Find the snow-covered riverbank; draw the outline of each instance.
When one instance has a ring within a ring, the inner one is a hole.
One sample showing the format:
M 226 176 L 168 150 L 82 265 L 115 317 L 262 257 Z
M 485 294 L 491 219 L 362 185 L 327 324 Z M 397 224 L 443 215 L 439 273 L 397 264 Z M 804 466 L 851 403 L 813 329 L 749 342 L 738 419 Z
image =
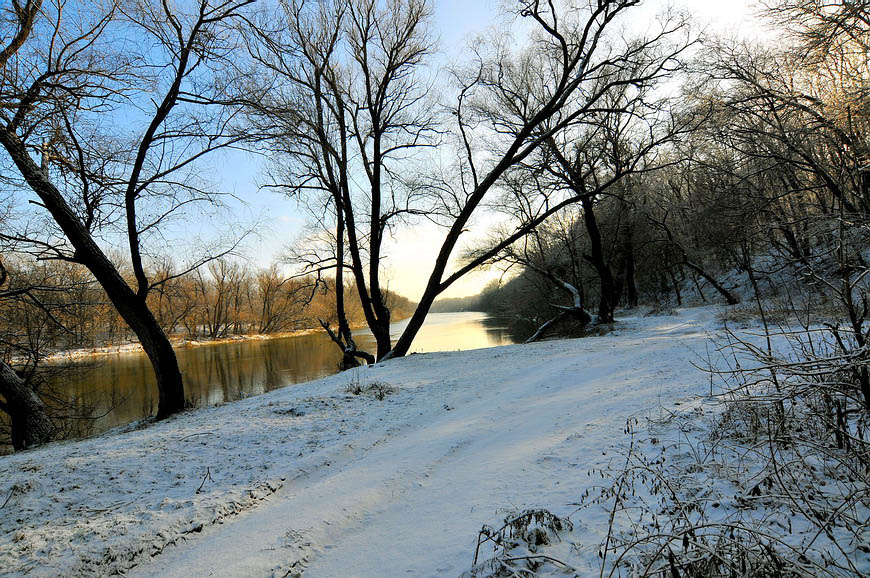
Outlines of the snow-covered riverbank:
M 611 449 L 627 441 L 623 429 L 628 418 L 657 417 L 678 407 L 701 406 L 698 396 L 709 392 L 709 381 L 692 363 L 707 349 L 708 332 L 718 329 L 714 308 L 695 308 L 670 316 L 623 319 L 612 333 L 603 336 L 461 352 L 416 355 L 210 409 L 202 409 L 138 429 L 131 427 L 84 441 L 60 443 L 0 460 L 0 573 L 40 576 L 106 574 L 128 570 L 134 576 L 291 576 L 304 570 L 304 577 L 357 576 L 456 576 L 469 569 L 481 524 L 496 522 L 511 512 L 542 506 L 563 517 L 575 511 L 584 491 L 597 483 L 588 473 L 622 458 Z M 575 519 L 570 563 L 585 573 L 598 567 L 598 546 L 608 531 L 607 509 L 590 507 Z
M 311 328 L 285 332 L 266 334 L 256 334 L 233 335 L 222 338 L 206 338 L 199 340 L 177 337 L 170 338 L 173 348 L 183 348 L 209 346 L 244 341 L 263 341 L 275 339 L 282 339 L 307 335 L 320 331 L 320 329 Z M 57 351 L 46 356 L 45 360 L 51 362 L 58 362 L 94 358 L 113 355 L 132 353 L 140 353 L 144 351 L 141 345 L 136 342 L 120 344 L 71 349 Z

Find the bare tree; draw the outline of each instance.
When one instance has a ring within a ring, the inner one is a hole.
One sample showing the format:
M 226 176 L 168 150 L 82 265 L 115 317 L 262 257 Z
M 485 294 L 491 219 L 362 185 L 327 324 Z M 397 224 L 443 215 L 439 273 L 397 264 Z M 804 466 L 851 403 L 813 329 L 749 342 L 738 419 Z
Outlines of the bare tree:
M 255 316 L 258 332 L 263 334 L 283 332 L 293 328 L 301 322 L 303 305 L 308 292 L 306 283 L 287 278 L 281 275 L 276 264 L 258 272 L 254 280 L 254 294 L 252 298 L 252 312 Z
M 232 332 L 241 333 L 240 329 L 244 296 L 243 289 L 248 273 L 240 263 L 224 258 L 218 258 L 208 264 L 205 271 L 198 269 L 193 273 L 196 297 L 194 307 L 201 310 L 200 322 L 205 331 L 205 335 L 212 339 L 224 338 Z
M 192 297 L 193 290 L 189 276 L 178 275 L 179 269 L 172 258 L 167 257 L 156 264 L 152 274 L 157 278 L 166 279 L 166 282 L 154 287 L 149 296 L 149 306 L 152 310 L 159 324 L 168 335 L 172 335 L 189 315 L 194 314 L 195 303 Z
M 47 231 L 24 230 L 9 235 L 28 242 L 41 258 L 61 259 L 85 265 L 104 289 L 110 301 L 137 336 L 152 363 L 159 390 L 158 417 L 163 418 L 184 408 L 183 380 L 171 345 L 146 302 L 149 292 L 167 280 L 150 278 L 146 271 L 147 242 L 159 241 L 168 221 L 195 202 L 216 200 L 196 172 L 197 163 L 209 152 L 236 144 L 242 137 L 233 130 L 235 114 L 233 77 L 241 74 L 230 63 L 235 37 L 228 26 L 252 0 L 201 0 L 191 3 L 189 12 L 159 1 L 72 3 L 65 0 L 16 0 L 2 10 L 2 68 L 0 144 L 53 226 Z M 128 284 L 101 244 L 125 240 L 134 281 Z
M 426 0 L 338 0 L 312 3 L 296 0 L 282 0 L 279 20 L 270 12 L 250 29 L 249 51 L 266 71 L 270 94 L 259 111 L 257 123 L 276 137 L 268 144 L 286 170 L 277 175 L 277 183 L 291 194 L 304 196 L 320 210 L 321 227 L 334 232 L 331 252 L 307 261 L 304 272 L 333 271 L 335 278 L 338 331 L 325 327 L 334 341 L 345 351 L 348 363 L 352 357 L 374 358 L 356 349 L 344 309 L 344 271 L 351 273 L 367 323 L 375 337 L 378 358 L 390 351 L 390 315 L 381 278 L 383 240 L 392 226 L 405 216 L 421 212 L 400 173 L 403 162 L 414 156 L 416 150 L 431 143 L 436 131 L 431 106 L 425 106 L 429 87 L 421 71 L 424 60 L 431 50 L 426 24 L 431 12 Z
M 580 271 L 580 260 L 577 251 L 580 246 L 577 237 L 578 230 L 576 218 L 565 210 L 568 214 L 556 216 L 531 232 L 518 242 L 504 249 L 500 254 L 493 258 L 493 263 L 517 265 L 523 268 L 524 272 L 532 272 L 545 279 L 547 283 L 557 288 L 563 296 L 568 298 L 569 305 L 550 303 L 550 307 L 557 311 L 556 315 L 544 322 L 526 342 L 534 341 L 543 336 L 547 330 L 562 319 L 570 317 L 582 325 L 586 325 L 592 320 L 587 310 L 585 292 L 583 281 Z M 474 251 L 468 257 L 474 259 Z
M 703 131 L 698 131 L 681 148 L 691 149 L 680 155 L 678 163 L 656 173 L 644 182 L 649 202 L 645 216 L 657 232 L 664 252 L 674 252 L 674 266 L 687 268 L 712 286 L 725 300 L 729 306 L 739 303 L 739 297 L 716 277 L 708 264 L 730 263 L 722 247 L 739 240 L 740 235 L 725 213 L 715 208 L 717 195 L 733 193 L 722 191 L 720 187 L 706 181 L 711 173 L 712 150 L 705 148 L 705 140 L 699 137 Z M 707 156 L 703 164 L 695 158 Z
M 609 33 L 619 18 L 639 0 L 607 0 L 584 3 L 523 0 L 515 13 L 534 28 L 527 44 L 501 38 L 488 48 L 478 47 L 473 64 L 455 74 L 457 101 L 449 110 L 460 155 L 454 179 L 409 178 L 424 146 L 438 144 L 439 130 L 425 96 L 429 90 L 420 69 L 431 50 L 425 27 L 430 11 L 426 0 L 400 0 L 384 3 L 367 0 L 310 3 L 283 1 L 285 19 L 270 27 L 259 21 L 251 30 L 250 52 L 265 67 L 273 101 L 260 110 L 258 126 L 276 130 L 271 148 L 291 161 L 285 180 L 294 192 L 319 194 L 319 207 L 330 207 L 335 251 L 316 264 L 340 272 L 347 268 L 354 277 L 368 325 L 378 340 L 378 358 L 406 355 L 435 298 L 463 276 L 527 234 L 564 207 L 594 197 L 638 167 L 629 162 L 625 169 L 604 176 L 582 193 L 548 190 L 536 199 L 537 210 L 486 251 L 451 273 L 447 270 L 462 235 L 472 220 L 493 198 L 505 176 L 563 135 L 607 114 L 617 95 L 641 94 L 680 67 L 680 56 L 690 43 L 681 18 L 666 21 L 659 32 L 632 43 Z M 446 233 L 419 304 L 403 335 L 394 346 L 389 339 L 389 309 L 384 303 L 381 277 L 382 241 L 398 219 L 424 216 L 445 225 Z M 612 115 L 632 115 L 632 108 L 621 101 Z M 339 321 L 339 335 L 346 333 Z
M 682 67 L 680 57 L 691 43 L 683 18 L 666 19 L 658 32 L 631 42 L 608 34 L 616 19 L 639 2 L 625 0 L 593 2 L 568 9 L 554 2 L 524 1 L 518 14 L 536 26 L 529 46 L 514 55 L 505 42 L 496 45 L 493 56 L 479 54 L 474 67 L 460 77 L 459 97 L 453 112 L 464 153 L 461 184 L 443 198 L 452 200 L 453 206 L 444 207 L 452 220 L 417 310 L 389 356 L 406 354 L 434 299 L 458 279 L 508 247 L 567 206 L 595 198 L 630 174 L 642 169 L 647 153 L 681 129 L 681 121 L 669 125 L 674 119 L 662 119 L 669 128 L 662 132 L 653 123 L 647 139 L 629 160 L 606 172 L 575 173 L 577 187 L 543 186 L 521 212 L 513 230 L 452 273 L 446 273 L 450 258 L 472 216 L 508 173 L 524 166 L 542 166 L 546 172 L 554 165 L 534 163 L 535 157 L 552 160 L 561 139 L 583 155 L 597 155 L 593 134 L 585 131 L 586 125 L 603 126 L 602 117 L 609 117 L 618 125 L 633 115 L 632 104 L 643 102 L 633 98 Z M 586 141 L 576 142 L 569 134 L 587 134 Z M 484 151 L 474 150 L 477 141 L 484 141 Z M 561 167 L 572 169 L 572 159 Z

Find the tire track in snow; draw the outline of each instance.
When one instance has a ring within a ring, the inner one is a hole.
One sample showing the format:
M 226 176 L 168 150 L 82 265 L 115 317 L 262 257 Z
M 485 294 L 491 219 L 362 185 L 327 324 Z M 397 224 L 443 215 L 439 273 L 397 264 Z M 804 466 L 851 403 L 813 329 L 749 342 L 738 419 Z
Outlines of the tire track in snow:
M 434 362 L 451 366 L 451 377 L 402 394 L 404 407 L 394 408 L 389 417 L 397 420 L 387 433 L 354 438 L 354 448 L 336 453 L 320 467 L 287 483 L 268 503 L 165 554 L 130 575 L 188 576 L 192 567 L 202 576 L 280 576 L 303 572 L 305 577 L 411 575 L 457 575 L 467 568 L 479 526 L 504 514 L 504 509 L 569 504 L 583 490 L 566 479 L 602 462 L 602 447 L 620 440 L 623 419 L 639 410 L 655 389 L 672 395 L 680 392 L 673 382 L 672 365 L 686 363 L 687 353 L 665 363 L 662 355 L 673 353 L 680 340 L 692 336 L 691 321 L 683 319 L 677 333 L 672 326 L 613 339 L 606 336 L 570 342 L 574 347 L 546 342 L 519 349 L 506 347 L 503 354 L 467 352 L 441 356 Z M 425 367 L 432 362 L 421 356 L 373 369 L 386 379 L 413 367 Z M 493 363 L 496 356 L 505 358 L 498 362 L 500 379 L 489 387 L 480 387 L 488 373 L 481 360 Z M 534 352 L 532 369 L 527 355 L 512 357 L 517 352 Z M 560 504 L 538 503 L 544 489 L 548 499 Z

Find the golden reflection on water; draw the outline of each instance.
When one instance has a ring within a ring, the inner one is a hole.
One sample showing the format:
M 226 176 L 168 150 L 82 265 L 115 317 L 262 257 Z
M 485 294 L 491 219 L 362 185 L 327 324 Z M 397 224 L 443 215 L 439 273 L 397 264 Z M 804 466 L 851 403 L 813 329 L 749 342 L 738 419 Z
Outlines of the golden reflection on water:
M 319 332 L 309 335 L 263 340 L 251 340 L 178 348 L 176 352 L 184 379 L 186 397 L 192 406 L 202 407 L 240 399 L 297 383 L 308 381 L 336 373 L 341 356 L 339 350 L 324 334 Z M 78 430 L 78 434 L 97 433 L 156 413 L 157 391 L 150 364 L 143 352 L 114 354 L 94 361 L 74 364 L 71 371 L 64 371 L 52 380 L 51 387 L 79 409 L 70 413 L 83 414 L 88 407 L 98 419 L 90 425 L 90 431 Z M 415 340 L 411 352 L 456 351 L 516 343 L 511 330 L 481 312 L 431 314 Z M 357 339 L 359 346 L 370 351 L 374 349 L 374 341 L 368 332 L 358 332 Z M 392 335 L 395 341 L 408 321 L 393 324 Z

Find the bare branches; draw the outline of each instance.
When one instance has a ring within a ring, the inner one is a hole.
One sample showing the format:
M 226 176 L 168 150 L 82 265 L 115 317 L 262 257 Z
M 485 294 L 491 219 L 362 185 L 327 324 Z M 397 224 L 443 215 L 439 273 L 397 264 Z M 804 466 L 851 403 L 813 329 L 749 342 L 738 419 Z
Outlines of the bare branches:
M 40 159 L 38 164 L 81 218 L 87 231 L 106 230 L 120 224 L 126 232 L 140 299 L 150 286 L 144 274 L 141 244 L 149 232 L 159 227 L 168 217 L 197 202 L 216 202 L 216 196 L 207 192 L 194 167 L 208 153 L 240 143 L 245 138 L 237 129 L 238 89 L 226 81 L 234 67 L 228 58 L 235 46 L 228 27 L 253 0 L 237 0 L 217 3 L 201 2 L 196 13 L 187 16 L 165 4 L 146 0 L 122 5 L 119 12 L 114 5 L 68 6 L 61 1 L 48 5 L 34 31 L 35 37 L 16 54 L 19 77 L 9 77 L 3 91 L 4 108 L 14 111 L 5 130 L 17 133 L 25 149 Z M 143 132 L 135 142 L 98 128 L 109 125 L 98 121 L 101 115 L 110 113 L 139 116 L 150 107 L 142 96 L 166 82 L 166 88 Z M 156 44 L 151 51 L 144 50 L 149 35 Z M 142 40 L 139 46 L 131 46 L 128 37 Z M 143 211 L 154 219 L 142 222 Z
M 267 146 L 279 168 L 274 182 L 290 194 L 299 195 L 314 208 L 317 225 L 331 233 L 336 282 L 341 285 L 346 261 L 367 319 L 378 341 L 380 355 L 389 350 L 389 312 L 380 280 L 383 239 L 393 225 L 410 216 L 429 213 L 419 202 L 422 198 L 405 180 L 404 167 L 438 139 L 438 130 L 432 110 L 429 84 L 423 76 L 423 63 L 432 50 L 426 27 L 431 11 L 424 0 L 405 0 L 381 5 L 373 0 L 333 1 L 314 4 L 290 0 L 281 2 L 281 18 L 276 22 L 273 13 L 264 15 L 248 29 L 248 52 L 268 73 L 262 82 L 272 87 L 252 121 L 272 137 Z M 318 257 L 313 263 L 320 271 L 326 261 Z
M 564 10 L 555 2 L 524 1 L 518 14 L 537 24 L 529 49 L 514 55 L 504 42 L 494 44 L 491 55 L 478 54 L 478 60 L 459 88 L 459 100 L 452 114 L 461 123 L 457 130 L 465 151 L 462 169 L 469 171 L 474 187 L 466 191 L 441 247 L 418 311 L 392 355 L 404 354 L 433 299 L 470 270 L 487 261 L 565 207 L 596 197 L 631 172 L 642 170 L 641 153 L 611 173 L 595 175 L 600 179 L 555 199 L 552 188 L 544 184 L 538 211 L 519 223 L 513 231 L 450 275 L 445 274 L 452 254 L 471 217 L 491 191 L 498 190 L 506 175 L 536 155 L 546 159 L 545 144 L 558 139 L 560 134 L 582 134 L 583 127 L 606 125 L 606 117 L 643 117 L 639 108 L 648 108 L 643 95 L 659 81 L 666 78 L 681 67 L 681 56 L 693 42 L 686 35 L 686 22 L 679 17 L 665 22 L 659 33 L 617 49 L 615 41 L 607 42 L 607 33 L 615 19 L 638 2 L 632 1 L 590 2 L 587 10 Z M 650 152 L 688 126 L 675 123 L 671 127 L 677 130 L 657 132 L 653 121 L 646 127 L 650 137 L 638 148 Z M 475 134 L 487 144 L 486 165 L 481 165 L 471 147 Z M 544 162 L 536 175 L 551 169 Z
M 253 0 L 196 1 L 187 5 L 188 12 L 163 0 L 137 0 L 125 3 L 71 3 L 55 0 L 31 16 L 15 2 L 21 30 L 29 33 L 24 41 L 12 40 L 14 66 L 4 64 L 0 95 L 2 122 L 0 141 L 30 189 L 64 235 L 60 241 L 48 231 L 7 234 L 51 254 L 86 265 L 105 290 L 117 310 L 136 333 L 153 363 L 161 395 L 159 416 L 182 410 L 184 403 L 180 372 L 169 342 L 147 305 L 148 292 L 166 281 L 150 282 L 145 268 L 143 243 L 159 233 L 168 220 L 198 202 L 216 203 L 218 198 L 195 170 L 207 153 L 239 144 L 245 137 L 238 129 L 239 106 L 253 96 L 232 57 L 239 40 L 232 27 Z M 123 231 L 136 286 L 132 289 L 96 239 L 111 237 Z M 67 243 L 76 249 L 71 258 L 66 254 Z
M 870 4 L 865 0 L 855 0 L 847 2 L 821 4 L 813 0 L 769 0 L 763 3 L 765 16 L 777 25 L 785 28 L 801 42 L 796 51 L 800 56 L 811 59 L 824 58 L 829 53 L 846 51 L 856 55 L 862 51 L 866 54 L 870 47 L 868 36 L 870 29 Z

